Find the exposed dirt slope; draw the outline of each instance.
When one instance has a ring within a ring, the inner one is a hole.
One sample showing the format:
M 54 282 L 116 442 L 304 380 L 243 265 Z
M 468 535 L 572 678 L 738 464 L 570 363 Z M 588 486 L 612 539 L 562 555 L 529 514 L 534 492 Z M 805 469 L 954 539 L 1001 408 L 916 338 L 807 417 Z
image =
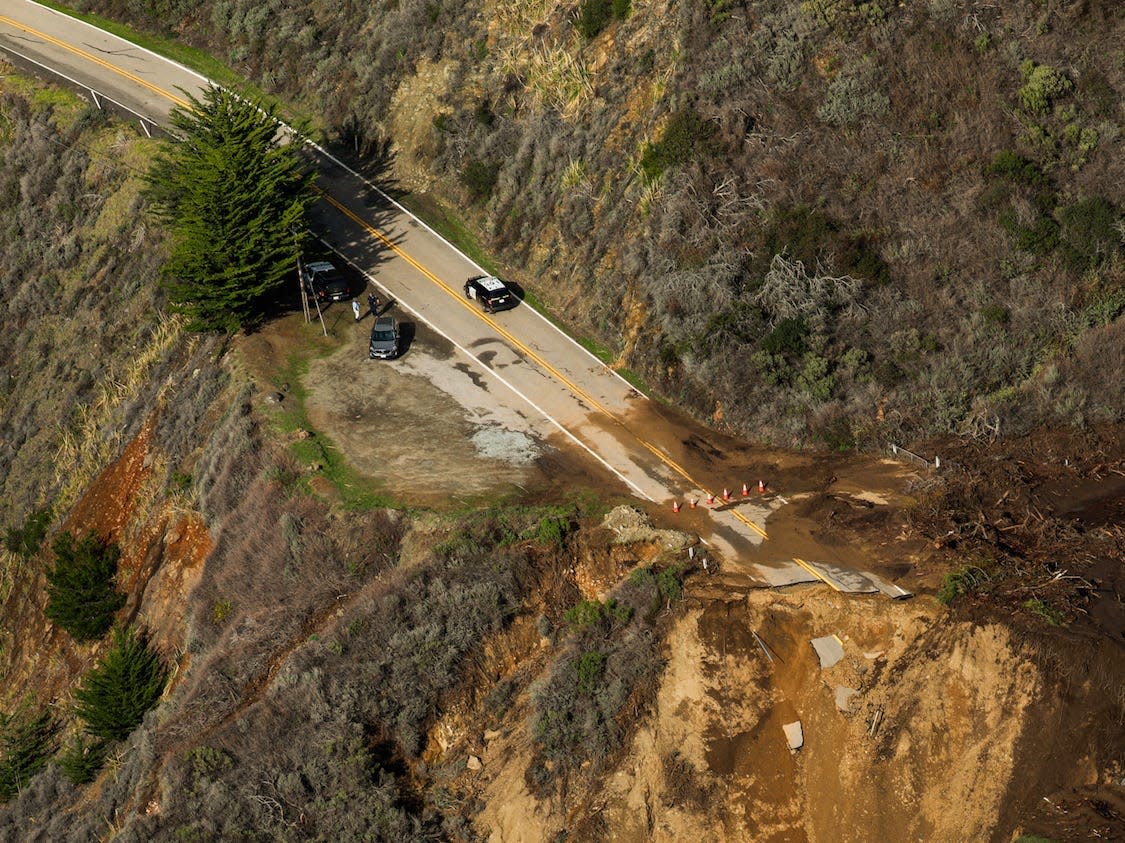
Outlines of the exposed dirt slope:
M 1012 818 L 1012 794 L 1018 794 L 1026 812 L 1035 806 L 1029 794 L 1048 795 L 1063 781 L 1112 787 L 1120 775 L 1121 737 L 1106 745 L 1080 727 L 1070 733 L 1081 743 L 1056 760 L 1062 767 L 1027 767 L 1025 748 L 1062 719 L 1112 716 L 1112 702 L 1103 708 L 1093 688 L 1080 691 L 1081 707 L 1055 699 L 1061 687 L 1002 626 L 950 623 L 945 611 L 924 599 L 898 604 L 882 599 L 845 599 L 818 585 L 781 594 L 761 592 L 728 601 L 691 601 L 667 636 L 667 665 L 651 710 L 640 722 L 628 751 L 617 765 L 590 779 L 574 782 L 567 801 L 533 797 L 525 786 L 520 734 L 486 743 L 478 791 L 486 804 L 477 825 L 492 841 L 541 841 L 576 825 L 591 824 L 613 839 L 629 841 L 698 839 L 774 841 L 963 840 L 1003 839 L 1024 817 Z M 810 643 L 814 637 L 838 635 L 845 656 L 832 667 L 822 668 Z M 805 745 L 791 754 L 782 725 L 801 721 Z

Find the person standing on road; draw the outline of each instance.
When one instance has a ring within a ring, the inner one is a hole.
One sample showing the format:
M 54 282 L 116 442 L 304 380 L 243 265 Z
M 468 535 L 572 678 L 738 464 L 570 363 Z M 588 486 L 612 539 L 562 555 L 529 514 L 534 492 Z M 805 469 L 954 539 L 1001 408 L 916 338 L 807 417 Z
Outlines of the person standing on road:
M 372 317 L 376 317 L 379 306 L 379 297 L 373 292 L 368 294 L 368 305 Z
M 353 300 L 352 305 L 356 323 L 360 320 L 361 316 L 361 309 L 357 300 Z

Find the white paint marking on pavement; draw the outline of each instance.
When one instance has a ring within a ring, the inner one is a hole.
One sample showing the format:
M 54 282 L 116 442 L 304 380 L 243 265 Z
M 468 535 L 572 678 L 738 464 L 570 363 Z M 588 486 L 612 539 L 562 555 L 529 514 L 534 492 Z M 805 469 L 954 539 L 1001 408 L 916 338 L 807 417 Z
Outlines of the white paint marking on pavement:
M 176 67 L 191 75 L 196 77 L 211 85 L 215 84 L 211 80 L 194 70 L 176 61 L 107 31 L 75 16 L 64 13 L 52 8 L 31 0 L 23 0 L 27 4 L 85 26 L 93 30 L 103 37 L 119 41 Z
M 462 258 L 477 271 L 484 274 L 489 274 L 486 270 L 430 226 L 367 179 L 315 142 L 308 140 L 307 144 L 329 160 L 363 182 L 368 187 L 394 206 L 402 213 L 418 224 Z M 598 370 L 608 372 L 622 382 L 630 391 L 648 400 L 648 396 L 636 388 L 617 372 L 606 364 L 584 346 L 580 344 L 535 308 L 528 306 L 529 310 L 541 319 L 547 325 L 597 363 Z
M 486 364 L 455 340 L 438 328 L 423 315 L 406 304 L 399 302 L 397 304 L 423 322 L 432 330 L 449 342 L 470 359 L 478 363 L 481 367 L 534 409 L 544 418 L 632 489 L 640 496 L 651 502 L 656 501 L 636 484 L 575 436 L 575 435 L 515 386 Z M 334 246 L 318 236 L 322 243 L 360 273 L 374 286 L 378 286 L 375 278 L 352 261 Z M 389 296 L 391 291 L 384 290 Z

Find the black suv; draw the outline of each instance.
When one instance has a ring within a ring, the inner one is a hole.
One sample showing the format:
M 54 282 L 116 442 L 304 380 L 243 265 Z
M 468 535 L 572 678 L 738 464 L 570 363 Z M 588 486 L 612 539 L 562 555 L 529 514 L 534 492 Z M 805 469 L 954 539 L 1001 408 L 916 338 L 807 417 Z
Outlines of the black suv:
M 321 301 L 342 301 L 351 298 L 351 292 L 349 283 L 332 263 L 325 261 L 317 261 L 305 265 L 304 270 L 306 289 Z
M 464 289 L 465 296 L 469 299 L 479 301 L 484 311 L 489 313 L 514 308 L 519 302 L 518 298 L 506 284 L 498 278 L 494 276 L 481 275 L 472 277 L 465 282 Z

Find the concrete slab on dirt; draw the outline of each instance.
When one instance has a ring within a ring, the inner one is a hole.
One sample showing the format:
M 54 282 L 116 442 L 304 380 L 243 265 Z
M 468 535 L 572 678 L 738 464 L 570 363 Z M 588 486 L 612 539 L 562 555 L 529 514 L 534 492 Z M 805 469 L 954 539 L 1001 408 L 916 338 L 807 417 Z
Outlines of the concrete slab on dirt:
M 816 652 L 820 662 L 821 669 L 830 668 L 844 658 L 843 642 L 834 634 L 813 639 L 810 642 Z
M 783 730 L 791 753 L 796 753 L 803 745 L 803 730 L 801 721 L 797 721 L 783 725 Z

